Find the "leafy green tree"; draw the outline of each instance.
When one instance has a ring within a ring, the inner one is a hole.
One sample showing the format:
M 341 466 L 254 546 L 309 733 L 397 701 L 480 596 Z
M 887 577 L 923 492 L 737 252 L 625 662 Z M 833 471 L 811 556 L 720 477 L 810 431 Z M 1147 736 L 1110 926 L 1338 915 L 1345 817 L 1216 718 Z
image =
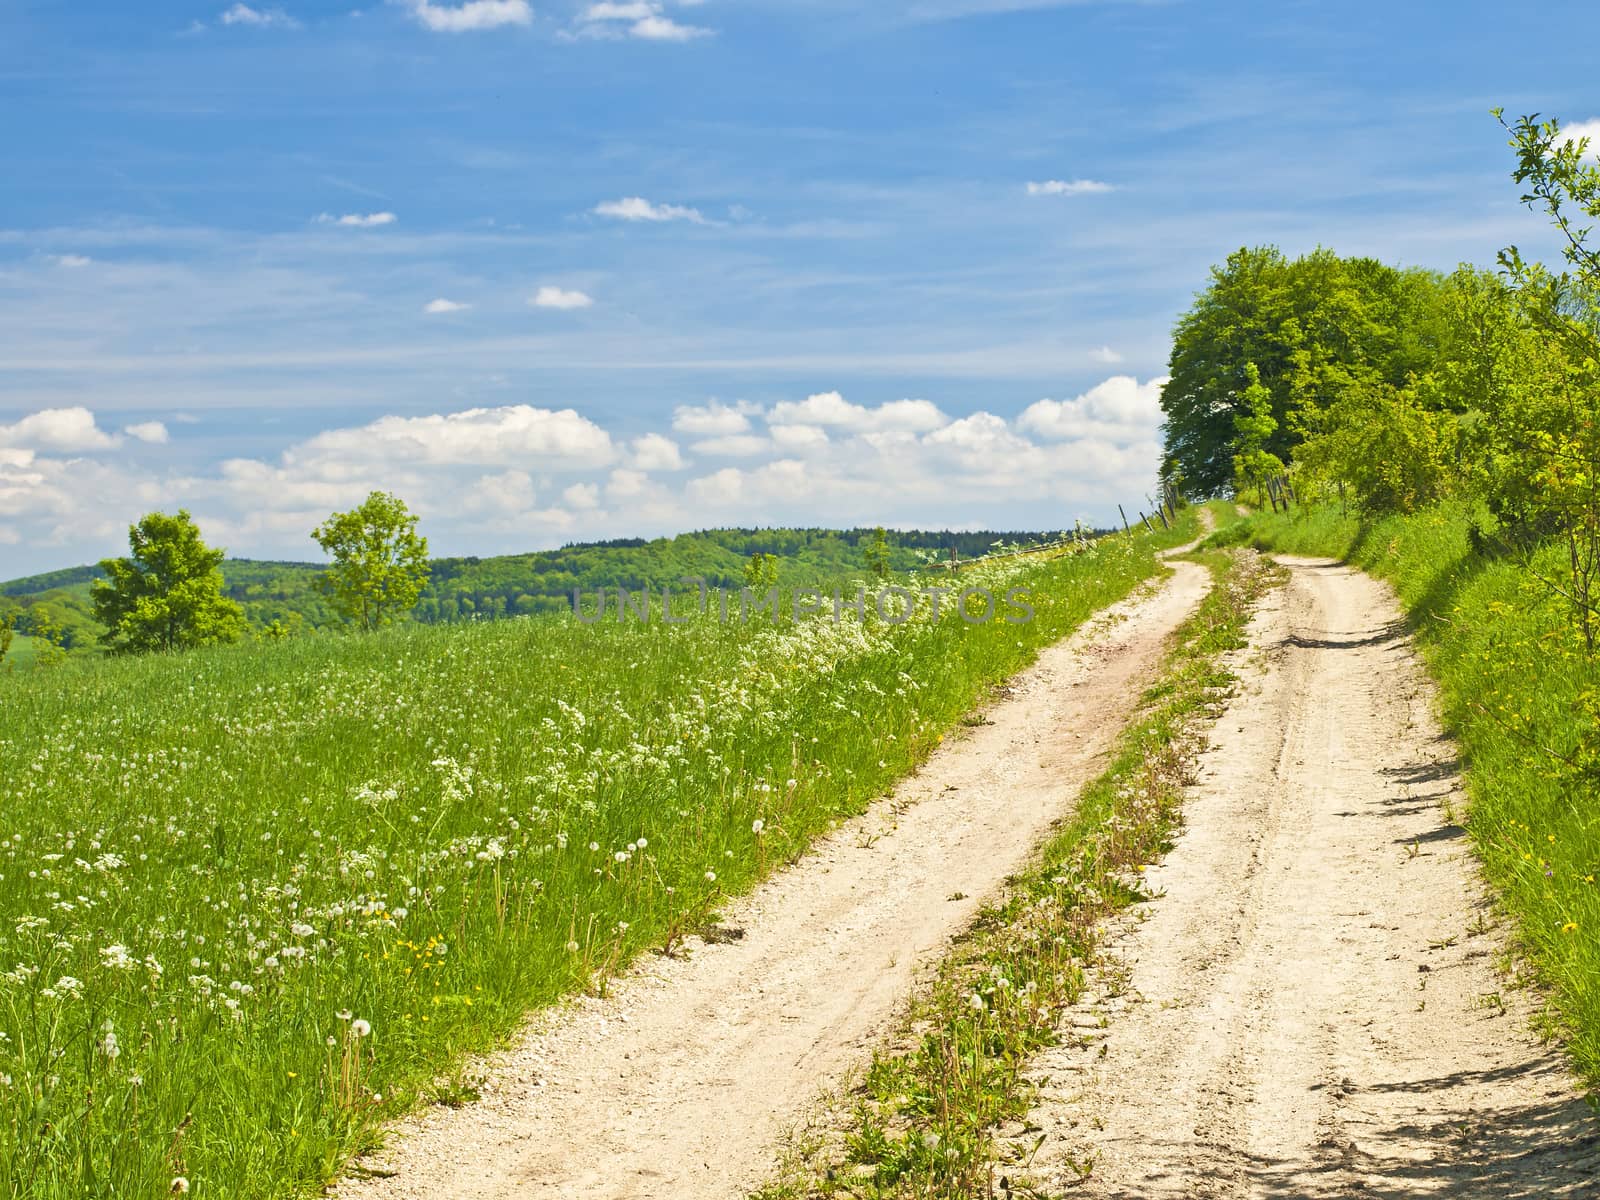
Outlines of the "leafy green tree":
M 15 615 L 7 614 L 4 618 L 0 618 L 0 664 L 4 663 L 13 643 L 15 632 Z
M 33 605 L 29 613 L 29 635 L 33 640 L 33 663 L 36 668 L 51 668 L 63 663 L 67 656 L 65 630 L 57 622 L 50 609 L 43 605 Z
M 1566 543 L 1567 563 L 1562 579 L 1544 581 L 1568 601 L 1591 656 L 1600 644 L 1600 416 L 1600 245 L 1590 243 L 1591 227 L 1583 222 L 1600 217 L 1600 166 L 1591 161 L 1589 139 L 1564 135 L 1558 122 L 1527 116 L 1508 126 L 1500 109 L 1494 115 L 1509 133 L 1518 161 L 1512 177 L 1524 187 L 1523 204 L 1548 216 L 1562 236 L 1566 269 L 1558 274 L 1524 261 L 1514 245 L 1501 252 L 1499 260 L 1531 320 L 1565 351 L 1566 368 L 1560 381 L 1545 394 L 1534 421 L 1524 421 L 1510 440 L 1513 460 L 1535 499 L 1534 512 L 1555 526 Z
M 1412 512 L 1447 495 L 1458 476 L 1460 421 L 1442 402 L 1437 379 L 1431 373 L 1409 388 L 1395 389 L 1379 382 L 1350 388 L 1326 412 L 1319 432 L 1296 451 L 1297 468 L 1314 477 L 1349 487 L 1358 510 L 1369 513 Z
M 744 586 L 761 595 L 777 584 L 777 557 L 772 554 L 758 551 L 751 554 L 744 567 Z
M 865 547 L 865 558 L 868 569 L 878 578 L 885 578 L 890 574 L 891 557 L 890 544 L 886 530 L 883 526 L 878 526 Z
M 1256 364 L 1260 383 L 1270 394 L 1270 414 L 1278 424 L 1259 448 L 1285 462 L 1310 428 L 1307 422 L 1349 388 L 1380 383 L 1403 387 L 1410 375 L 1425 369 L 1436 353 L 1439 277 L 1427 271 L 1401 271 L 1371 259 L 1340 257 L 1324 249 L 1290 262 L 1274 247 L 1240 249 L 1213 271 L 1209 284 L 1178 322 L 1161 402 L 1165 417 L 1166 452 L 1189 495 L 1217 495 L 1234 482 L 1235 418 L 1245 406 L 1246 364 Z
M 333 560 L 331 567 L 319 577 L 318 585 L 341 616 L 370 632 L 412 611 L 429 579 L 428 543 L 417 531 L 418 519 L 397 496 L 374 490 L 357 509 L 331 515 L 311 536 Z
M 1265 448 L 1279 425 L 1273 414 L 1271 392 L 1261 383 L 1258 367 L 1253 363 L 1246 363 L 1246 383 L 1234 421 L 1236 434 L 1233 460 L 1236 491 L 1255 490 L 1258 504 L 1264 503 L 1268 480 L 1284 471 L 1284 463 Z
M 241 607 L 222 594 L 223 579 L 218 568 L 226 552 L 206 546 L 189 512 L 182 510 L 175 515 L 151 513 L 129 528 L 130 557 L 104 560 L 99 564 L 107 579 L 95 582 L 90 593 L 95 617 L 107 628 L 100 640 L 117 652 L 175 651 L 205 645 L 238 641 L 247 628 Z

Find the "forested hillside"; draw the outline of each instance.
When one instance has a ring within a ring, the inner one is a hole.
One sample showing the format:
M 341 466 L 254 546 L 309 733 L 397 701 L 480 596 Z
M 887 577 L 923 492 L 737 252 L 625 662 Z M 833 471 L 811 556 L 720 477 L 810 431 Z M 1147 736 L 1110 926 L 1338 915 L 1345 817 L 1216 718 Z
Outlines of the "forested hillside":
M 574 588 L 672 586 L 685 577 L 703 577 L 710 586 L 741 586 L 748 557 L 757 552 L 776 556 L 780 583 L 799 586 L 867 570 L 866 547 L 876 531 L 780 528 L 710 530 L 657 539 L 628 539 L 572 544 L 557 550 L 495 557 L 440 558 L 432 561 L 429 583 L 413 615 L 423 623 L 444 623 L 558 611 L 569 607 Z M 103 577 L 99 567 L 83 566 L 0 583 L 0 620 L 13 615 L 22 635 L 38 634 L 71 653 L 95 652 L 101 628 L 93 618 L 89 597 L 90 584 Z M 242 605 L 251 624 L 259 630 L 278 622 L 290 632 L 330 628 L 340 623 L 326 596 L 314 586 L 322 564 L 229 559 L 222 564 L 225 594 Z M 1037 541 L 1044 535 L 1025 531 L 896 531 L 888 535 L 890 566 L 897 570 L 912 569 L 928 558 L 977 558 L 1001 544 Z

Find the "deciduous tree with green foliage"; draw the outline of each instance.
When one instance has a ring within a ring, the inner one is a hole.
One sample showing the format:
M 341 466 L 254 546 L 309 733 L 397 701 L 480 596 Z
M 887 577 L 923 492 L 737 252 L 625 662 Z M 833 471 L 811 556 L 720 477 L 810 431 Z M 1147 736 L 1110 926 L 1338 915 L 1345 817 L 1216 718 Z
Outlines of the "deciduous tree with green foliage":
M 885 578 L 890 574 L 891 552 L 889 539 L 884 526 L 878 526 L 864 548 L 864 554 L 869 571 L 878 578 Z
M 150 513 L 129 529 L 130 557 L 103 560 L 99 565 L 107 578 L 94 584 L 91 593 L 94 615 L 107 629 L 100 640 L 116 652 L 172 651 L 239 640 L 247 628 L 242 608 L 222 594 L 223 578 L 218 568 L 226 552 L 206 546 L 189 512 L 181 509 L 176 515 Z
M 759 593 L 764 593 L 777 584 L 778 572 L 777 557 L 772 554 L 758 551 L 751 554 L 745 565 L 744 572 L 744 583 L 747 588 Z
M 1242 248 L 1213 270 L 1209 284 L 1178 322 L 1161 403 L 1165 416 L 1167 467 L 1164 477 L 1181 476 L 1186 493 L 1196 496 L 1218 495 L 1235 482 L 1236 416 L 1257 417 L 1245 404 L 1246 364 L 1254 364 L 1271 401 L 1267 413 L 1277 423 L 1259 449 L 1285 462 L 1308 431 L 1305 420 L 1351 387 L 1378 384 L 1400 387 L 1431 362 L 1438 339 L 1438 276 L 1426 271 L 1400 270 L 1368 258 L 1343 258 L 1325 249 L 1291 261 L 1274 247 Z
M 334 561 L 317 583 L 339 614 L 365 631 L 376 629 L 412 611 L 429 579 L 428 542 L 417 533 L 418 518 L 399 497 L 374 490 L 357 509 L 331 515 L 311 536 Z
M 1284 462 L 1265 448 L 1279 425 L 1272 413 L 1272 394 L 1261 384 L 1259 370 L 1253 362 L 1246 365 L 1246 386 L 1241 394 L 1239 407 L 1234 416 L 1235 436 L 1233 460 L 1236 492 L 1254 491 L 1258 504 L 1265 504 L 1268 480 L 1284 471 Z
M 4 661 L 12 646 L 15 632 L 15 616 L 7 614 L 4 618 L 0 618 L 0 665 L 3 665 Z
M 1600 644 L 1600 419 L 1600 245 L 1590 244 L 1591 227 L 1582 222 L 1600 218 L 1600 165 L 1592 160 L 1590 139 L 1564 134 L 1558 121 L 1540 121 L 1536 113 L 1507 126 L 1501 109 L 1493 114 L 1509 132 L 1518 163 L 1512 177 L 1526 189 L 1521 198 L 1528 207 L 1546 214 L 1562 235 L 1567 269 L 1558 274 L 1524 260 L 1515 245 L 1500 252 L 1500 265 L 1517 290 L 1530 319 L 1565 351 L 1566 369 L 1538 407 L 1537 418 L 1513 438 L 1512 451 L 1543 512 L 1565 540 L 1569 559 L 1563 581 L 1545 580 L 1570 602 L 1591 656 Z

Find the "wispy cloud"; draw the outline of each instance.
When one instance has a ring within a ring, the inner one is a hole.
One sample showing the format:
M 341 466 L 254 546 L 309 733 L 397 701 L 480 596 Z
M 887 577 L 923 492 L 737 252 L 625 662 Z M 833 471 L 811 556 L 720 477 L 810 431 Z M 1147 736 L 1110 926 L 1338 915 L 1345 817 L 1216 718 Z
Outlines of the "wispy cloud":
M 527 26 L 532 23 L 533 11 L 527 0 L 471 0 L 459 5 L 434 4 L 429 0 L 394 0 L 404 5 L 419 24 L 433 32 L 457 33 L 488 30 L 506 26 Z
M 1106 193 L 1115 190 L 1113 185 L 1101 181 L 1085 179 L 1067 181 L 1059 180 L 1031 181 L 1026 184 L 1026 193 L 1031 196 L 1064 196 Z
M 666 222 L 680 220 L 698 224 L 709 224 L 707 220 L 696 208 L 667 204 L 654 204 L 641 197 L 635 196 L 598 204 L 593 211 L 598 215 L 626 221 Z
M 651 0 L 603 0 L 586 6 L 578 18 L 577 37 L 631 37 L 643 40 L 673 42 L 685 42 L 709 35 L 714 31 L 703 27 L 682 23 L 667 15 L 662 4 Z
M 536 307 L 560 310 L 575 310 L 592 306 L 594 301 L 588 294 L 577 290 L 568 290 L 553 286 L 542 286 L 530 300 L 530 304 Z
M 93 260 L 86 256 L 75 254 L 52 255 L 50 260 L 57 266 L 64 268 L 73 269 L 86 267 L 92 264 Z
M 444 314 L 464 311 L 470 309 L 471 305 L 467 303 L 453 301 L 445 298 L 437 298 L 427 303 L 424 307 L 423 311 L 428 314 Z
M 279 27 L 289 29 L 300 29 L 301 23 L 280 8 L 262 9 L 253 8 L 243 3 L 237 3 L 221 14 L 218 21 L 225 26 Z
M 395 213 L 386 211 L 367 214 L 352 213 L 338 216 L 326 213 L 319 214 L 315 219 L 317 223 L 359 228 L 372 228 L 394 224 L 398 219 Z

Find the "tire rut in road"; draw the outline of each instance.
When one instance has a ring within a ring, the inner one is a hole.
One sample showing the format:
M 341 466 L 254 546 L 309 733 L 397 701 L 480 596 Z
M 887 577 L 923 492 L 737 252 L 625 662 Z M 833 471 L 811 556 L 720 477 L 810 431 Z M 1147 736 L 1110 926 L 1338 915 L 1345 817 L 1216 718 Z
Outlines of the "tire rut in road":
M 1145 877 L 1159 897 L 1123 921 L 1109 948 L 1116 961 L 1075 1015 L 1078 1034 L 1036 1063 L 1043 1093 L 1028 1125 L 1048 1134 L 1026 1177 L 1087 1197 L 1242 1197 L 1311 1200 L 1345 1196 L 1487 1198 L 1600 1196 L 1600 1130 L 1556 1049 L 1540 1045 L 1527 1028 L 1532 996 L 1511 991 L 1493 967 L 1501 947 L 1464 833 L 1448 816 L 1464 805 L 1453 749 L 1433 717 L 1431 686 L 1415 659 L 1397 605 L 1384 585 L 1336 563 L 1285 558 L 1291 579 L 1263 603 L 1236 663 L 1244 682 L 1217 724 L 1186 810 L 1187 829 L 1172 854 Z

